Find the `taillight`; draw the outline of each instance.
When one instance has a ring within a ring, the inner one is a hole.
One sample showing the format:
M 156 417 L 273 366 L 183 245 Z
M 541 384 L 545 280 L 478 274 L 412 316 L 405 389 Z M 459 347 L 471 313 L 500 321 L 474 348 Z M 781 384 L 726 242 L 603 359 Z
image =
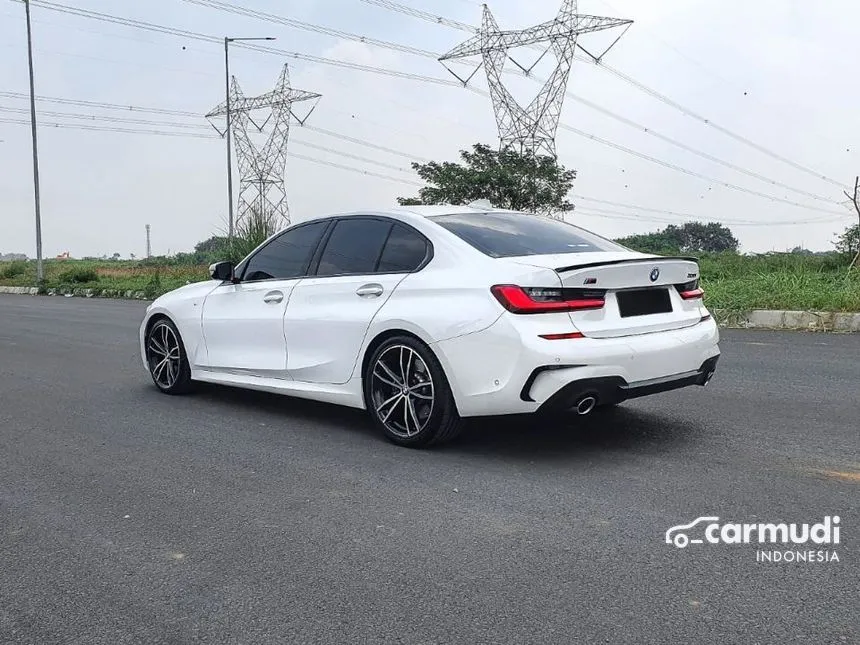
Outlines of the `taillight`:
M 586 337 L 580 332 L 568 332 L 566 333 L 544 334 L 540 334 L 539 337 L 548 340 L 560 340 L 581 339 Z
M 528 314 L 601 309 L 604 305 L 604 299 L 605 291 L 561 288 L 546 288 L 522 287 L 514 285 L 496 285 L 491 288 L 492 293 L 504 308 L 513 313 L 520 314 Z
M 675 286 L 681 298 L 685 300 L 697 299 L 698 298 L 703 298 L 704 292 L 698 285 L 698 279 L 690 282 L 681 284 L 676 284 Z

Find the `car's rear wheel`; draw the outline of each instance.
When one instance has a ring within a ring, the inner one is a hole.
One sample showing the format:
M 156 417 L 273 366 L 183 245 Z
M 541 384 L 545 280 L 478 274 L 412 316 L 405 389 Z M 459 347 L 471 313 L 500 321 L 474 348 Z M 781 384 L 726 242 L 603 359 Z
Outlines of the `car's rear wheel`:
M 386 340 L 372 353 L 364 377 L 365 401 L 369 412 L 377 425 L 389 440 L 400 445 L 411 447 L 421 447 L 450 440 L 458 434 L 462 424 L 448 383 L 440 363 L 431 350 L 418 340 L 408 336 L 398 336 Z
M 178 330 L 171 320 L 165 318 L 160 318 L 151 325 L 146 337 L 146 345 L 147 361 L 152 379 L 156 386 L 163 392 L 169 394 L 179 394 L 187 392 L 191 386 L 191 373 L 183 343 Z

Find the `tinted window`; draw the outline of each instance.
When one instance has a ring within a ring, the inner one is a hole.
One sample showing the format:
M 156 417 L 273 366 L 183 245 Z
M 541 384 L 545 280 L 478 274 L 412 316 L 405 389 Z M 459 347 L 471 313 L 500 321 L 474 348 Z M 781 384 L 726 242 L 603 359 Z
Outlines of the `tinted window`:
M 621 246 L 569 224 L 541 216 L 512 213 L 470 213 L 431 217 L 433 221 L 456 235 L 477 249 L 492 257 L 509 257 L 535 255 L 627 250 Z
M 408 272 L 417 269 L 425 259 L 427 252 L 427 244 L 424 238 L 415 231 L 400 225 L 395 225 L 385 245 L 378 267 L 378 272 L 382 273 L 391 272 Z
M 392 226 L 391 222 L 380 220 L 351 218 L 338 221 L 325 247 L 320 259 L 317 275 L 324 276 L 351 274 L 367 274 L 374 273 L 387 237 Z
M 303 225 L 288 231 L 274 239 L 254 255 L 249 261 L 242 279 L 249 281 L 271 279 L 285 279 L 304 276 L 313 253 L 329 221 Z

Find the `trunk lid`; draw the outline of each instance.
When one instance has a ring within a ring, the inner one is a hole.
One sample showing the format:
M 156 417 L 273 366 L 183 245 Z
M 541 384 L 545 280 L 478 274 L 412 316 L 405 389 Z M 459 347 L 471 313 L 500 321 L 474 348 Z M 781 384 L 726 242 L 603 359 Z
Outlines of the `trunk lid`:
M 701 299 L 684 300 L 676 287 L 699 279 L 699 268 L 695 259 L 680 257 L 662 257 L 633 252 L 591 252 L 509 258 L 519 263 L 553 269 L 558 275 L 564 288 L 605 291 L 605 303 L 602 309 L 571 312 L 570 317 L 577 330 L 589 337 L 604 338 L 642 334 L 681 328 L 700 323 L 703 308 Z

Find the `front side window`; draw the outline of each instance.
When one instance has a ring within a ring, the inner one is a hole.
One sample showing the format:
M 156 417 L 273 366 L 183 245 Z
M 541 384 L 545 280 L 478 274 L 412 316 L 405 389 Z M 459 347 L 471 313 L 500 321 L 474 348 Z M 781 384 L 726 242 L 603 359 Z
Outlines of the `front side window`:
M 392 222 L 376 219 L 350 218 L 338 221 L 323 250 L 317 272 L 317 276 L 327 276 L 357 274 L 374 274 L 388 235 L 392 228 Z
M 477 213 L 471 213 L 436 216 L 429 218 L 485 254 L 495 258 L 524 256 L 608 251 L 615 252 L 628 250 L 621 246 L 570 224 L 541 216 L 516 213 Z
M 275 238 L 249 259 L 242 280 L 249 281 L 298 278 L 306 275 L 311 258 L 329 222 L 325 221 L 301 225 L 288 231 Z

